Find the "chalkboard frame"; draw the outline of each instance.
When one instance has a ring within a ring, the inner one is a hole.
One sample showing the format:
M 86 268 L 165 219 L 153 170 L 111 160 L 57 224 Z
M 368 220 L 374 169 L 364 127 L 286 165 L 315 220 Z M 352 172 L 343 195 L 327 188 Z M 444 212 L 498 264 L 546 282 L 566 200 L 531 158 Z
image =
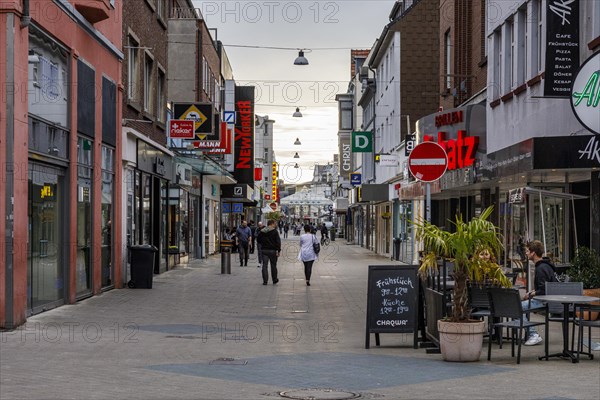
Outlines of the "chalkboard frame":
M 419 304 L 420 287 L 418 273 L 419 265 L 369 265 L 367 285 L 367 300 L 366 323 L 366 329 L 365 348 L 370 349 L 370 334 L 375 332 L 376 346 L 380 346 L 379 333 L 408 333 L 413 332 L 413 348 L 417 350 L 418 346 L 419 316 L 421 310 L 418 310 Z M 374 285 L 374 280 L 378 271 L 402 271 L 404 276 L 410 274 L 410 278 L 413 278 L 414 284 L 413 296 L 409 298 L 413 309 L 412 322 L 412 327 L 399 326 L 397 327 L 382 327 L 372 326 L 371 321 L 373 315 L 371 310 L 374 305 L 375 295 L 371 289 Z

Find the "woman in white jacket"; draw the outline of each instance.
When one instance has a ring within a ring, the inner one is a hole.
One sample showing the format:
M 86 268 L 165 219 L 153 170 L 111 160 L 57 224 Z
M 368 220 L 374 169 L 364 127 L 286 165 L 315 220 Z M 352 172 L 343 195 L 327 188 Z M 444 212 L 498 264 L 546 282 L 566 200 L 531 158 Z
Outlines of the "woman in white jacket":
M 310 287 L 310 279 L 312 271 L 312 267 L 314 262 L 318 257 L 313 248 L 313 243 L 319 243 L 319 242 L 315 235 L 311 233 L 311 227 L 307 223 L 304 227 L 304 231 L 305 233 L 300 236 L 300 249 L 298 259 L 303 262 L 304 266 L 305 275 L 306 281 L 306 285 Z

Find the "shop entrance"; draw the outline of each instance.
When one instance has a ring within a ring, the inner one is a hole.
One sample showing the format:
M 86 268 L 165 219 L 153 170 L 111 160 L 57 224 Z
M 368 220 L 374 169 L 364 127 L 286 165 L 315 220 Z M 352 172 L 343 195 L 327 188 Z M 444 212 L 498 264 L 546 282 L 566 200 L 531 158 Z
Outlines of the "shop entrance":
M 505 248 L 504 265 L 521 268 L 528 263 L 525 254 L 525 246 L 528 241 L 539 240 L 544 244 L 546 255 L 558 268 L 569 263 L 572 252 L 570 244 L 578 245 L 577 234 L 577 225 L 575 209 L 578 200 L 585 199 L 585 196 L 565 193 L 563 187 L 545 188 L 536 188 L 526 187 L 508 191 L 506 203 L 502 205 L 500 215 L 500 225 L 504 232 Z M 571 233 L 573 237 L 571 242 Z
M 65 254 L 68 249 L 63 244 L 68 242 L 65 238 L 65 210 L 66 198 L 65 193 L 64 170 L 34 163 L 30 163 L 28 176 L 29 184 L 29 203 L 28 212 L 29 230 L 28 253 L 27 296 L 28 311 L 34 314 L 64 304 L 65 292 L 65 272 L 67 265 Z

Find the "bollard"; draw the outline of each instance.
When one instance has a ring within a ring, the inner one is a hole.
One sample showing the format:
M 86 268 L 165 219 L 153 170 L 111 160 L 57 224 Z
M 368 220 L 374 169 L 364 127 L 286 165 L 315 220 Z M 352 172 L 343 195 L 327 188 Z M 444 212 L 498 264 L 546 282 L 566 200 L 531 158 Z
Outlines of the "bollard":
M 232 241 L 228 240 L 221 240 L 221 274 L 231 274 L 231 259 Z
M 221 274 L 231 274 L 231 252 L 230 248 L 223 248 L 221 252 Z

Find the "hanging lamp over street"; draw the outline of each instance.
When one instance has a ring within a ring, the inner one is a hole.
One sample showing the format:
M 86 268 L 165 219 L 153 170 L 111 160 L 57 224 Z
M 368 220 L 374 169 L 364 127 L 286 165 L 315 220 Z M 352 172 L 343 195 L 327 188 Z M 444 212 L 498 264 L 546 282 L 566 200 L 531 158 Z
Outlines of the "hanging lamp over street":
M 299 139 L 300 138 L 296 138 L 295 143 L 294 141 L 294 145 L 301 145 L 301 143 Z
M 293 157 L 294 158 L 300 158 L 298 153 L 297 151 Z
M 299 53 L 297 58 L 296 59 L 295 58 L 294 65 L 308 65 L 309 63 L 305 56 L 304 57 L 304 52 L 303 50 L 299 50 Z
M 293 113 L 293 117 L 301 117 L 303 116 L 301 112 L 300 111 L 299 107 L 297 107 L 295 112 Z

